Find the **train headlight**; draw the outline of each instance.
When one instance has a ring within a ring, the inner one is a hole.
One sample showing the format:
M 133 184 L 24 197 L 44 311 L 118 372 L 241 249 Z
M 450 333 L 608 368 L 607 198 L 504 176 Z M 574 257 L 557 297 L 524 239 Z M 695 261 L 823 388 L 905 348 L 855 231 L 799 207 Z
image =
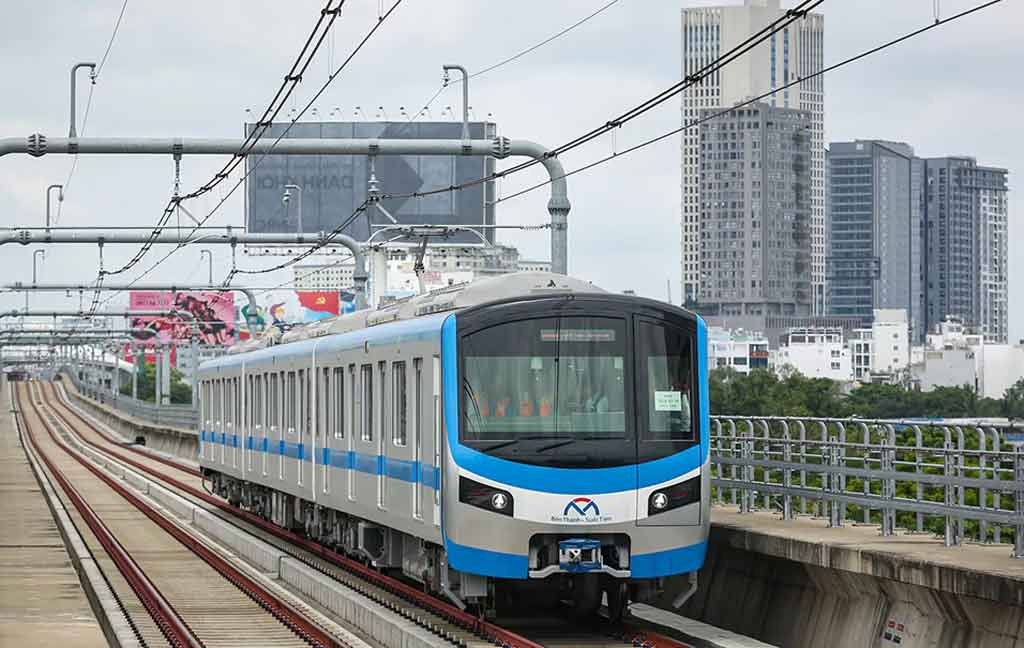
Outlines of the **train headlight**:
M 699 475 L 693 478 L 665 487 L 651 493 L 648 499 L 648 516 L 653 515 L 676 509 L 700 501 L 701 487 L 701 476 Z
M 491 507 L 496 510 L 503 510 L 508 506 L 509 499 L 504 492 L 494 492 L 491 497 Z
M 655 492 L 651 498 L 651 507 L 657 510 L 664 510 L 668 506 L 669 500 L 667 495 L 663 492 Z
M 506 516 L 513 516 L 514 510 L 514 500 L 511 494 L 504 490 L 463 477 L 459 477 L 459 499 L 462 503 Z

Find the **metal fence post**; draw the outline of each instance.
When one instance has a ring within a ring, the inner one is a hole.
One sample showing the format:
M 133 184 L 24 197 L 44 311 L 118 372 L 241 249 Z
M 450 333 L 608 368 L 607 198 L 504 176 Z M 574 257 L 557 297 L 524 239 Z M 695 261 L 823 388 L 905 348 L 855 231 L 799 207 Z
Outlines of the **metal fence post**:
M 915 434 L 915 475 L 920 475 L 922 466 L 923 456 L 923 433 L 919 426 L 915 424 L 913 427 Z M 923 485 L 920 481 L 916 481 L 915 486 L 915 493 L 916 503 L 919 504 L 923 501 Z M 924 527 L 923 518 L 923 514 L 919 511 L 915 513 L 916 531 L 919 533 L 923 532 Z
M 741 435 L 742 451 L 742 457 L 745 462 L 742 469 L 743 481 L 748 485 L 752 485 L 754 473 L 750 461 L 752 459 L 753 451 L 754 424 L 752 419 L 747 419 L 747 434 Z M 749 487 L 742 489 L 740 495 L 741 513 L 750 513 L 752 509 L 751 501 L 754 495 Z
M 894 536 L 896 521 L 895 507 L 896 487 L 896 479 L 894 475 L 883 480 L 883 496 L 886 500 L 886 504 L 882 511 L 882 536 Z M 883 472 L 896 473 L 896 446 L 897 440 L 895 426 L 887 423 L 886 428 L 888 433 L 883 444 L 885 446 L 882 451 L 883 463 L 882 468 Z
M 954 521 L 948 510 L 954 506 L 955 494 L 952 482 L 955 472 L 953 448 L 949 427 L 942 426 L 945 436 L 943 454 L 944 476 L 948 479 L 943 486 L 944 496 L 944 504 L 947 509 L 944 519 L 944 544 L 948 547 L 957 545 Z
M 787 466 L 783 471 L 783 484 L 785 491 L 783 498 L 783 520 L 792 520 L 792 505 L 790 491 L 792 484 L 792 470 Z M 789 425 L 786 420 L 781 420 L 780 423 L 782 428 L 783 438 L 783 461 L 789 464 L 792 460 L 792 455 Z
M 1020 445 L 1016 445 L 1014 455 L 1014 474 L 1015 478 L 1014 483 L 1015 486 L 1014 509 L 1016 520 L 1015 528 L 1014 551 L 1013 557 L 1020 559 L 1024 559 L 1024 449 Z

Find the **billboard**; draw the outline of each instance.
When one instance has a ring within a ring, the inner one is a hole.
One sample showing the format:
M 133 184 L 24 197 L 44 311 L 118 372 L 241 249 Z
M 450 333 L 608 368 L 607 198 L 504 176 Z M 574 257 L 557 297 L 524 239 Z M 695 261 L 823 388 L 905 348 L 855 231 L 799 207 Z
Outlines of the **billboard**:
M 159 291 L 130 291 L 129 308 L 133 310 L 175 310 L 189 313 L 194 319 L 199 335 L 199 343 L 209 345 L 228 345 L 234 343 L 236 336 L 234 293 L 210 291 L 167 292 Z M 187 341 L 191 338 L 192 320 L 154 316 L 132 316 L 130 324 L 131 328 L 152 330 L 161 344 L 173 341 Z
M 290 233 L 300 231 L 299 203 L 301 199 L 301 231 L 308 233 L 329 232 L 351 216 L 353 212 L 367 198 L 371 164 L 367 156 L 312 155 L 306 156 L 252 155 L 247 157 L 246 226 L 250 233 Z M 487 156 L 418 156 L 378 155 L 374 163 L 380 191 L 385 194 L 402 194 L 447 187 L 486 176 L 495 170 L 494 158 Z M 400 224 L 425 224 L 489 225 L 494 223 L 494 185 L 492 181 L 460 190 L 414 199 L 388 199 L 381 203 Z M 301 122 L 294 125 L 285 138 L 396 139 L 461 139 L 462 122 Z M 367 210 L 342 231 L 358 241 L 366 241 L 375 229 L 371 225 L 391 225 L 386 216 L 377 210 Z M 470 136 L 475 139 L 492 138 L 496 131 L 495 124 L 487 122 L 470 122 Z M 286 131 L 287 124 L 277 123 L 269 128 L 263 139 L 272 141 Z M 471 234 L 459 234 L 445 243 L 480 244 L 479 238 Z M 289 184 L 301 187 L 301 198 L 294 194 L 287 203 L 282 200 Z M 481 232 L 493 243 L 493 229 Z M 246 124 L 247 134 L 254 127 Z

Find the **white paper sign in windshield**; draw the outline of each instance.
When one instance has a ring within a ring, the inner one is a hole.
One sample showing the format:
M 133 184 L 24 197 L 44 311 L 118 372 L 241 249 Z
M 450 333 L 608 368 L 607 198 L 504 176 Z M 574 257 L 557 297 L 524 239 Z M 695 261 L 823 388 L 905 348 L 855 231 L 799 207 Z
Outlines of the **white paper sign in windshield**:
M 682 411 L 682 397 L 680 391 L 654 391 L 655 401 L 655 411 Z

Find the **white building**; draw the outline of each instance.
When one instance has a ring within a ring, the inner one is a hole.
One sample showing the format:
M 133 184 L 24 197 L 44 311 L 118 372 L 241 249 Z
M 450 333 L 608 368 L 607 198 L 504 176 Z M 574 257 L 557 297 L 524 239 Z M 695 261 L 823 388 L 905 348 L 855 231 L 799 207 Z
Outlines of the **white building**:
M 709 331 L 708 349 L 709 359 L 709 365 L 711 369 L 730 367 L 739 373 L 748 374 L 753 369 L 762 368 L 769 369 L 769 342 L 762 334 L 711 327 Z
M 981 397 L 997 399 L 1002 398 L 1008 388 L 1024 377 L 1024 345 L 994 344 L 987 343 L 982 335 L 967 331 L 958 318 L 948 318 L 940 324 L 939 331 L 928 335 L 928 343 L 920 352 L 914 353 L 920 357 L 910 368 L 914 380 L 921 390 L 928 391 L 943 386 L 949 387 L 970 386 Z
M 294 279 L 293 281 L 294 289 L 298 291 L 338 291 L 352 288 L 354 284 L 354 263 L 351 259 L 345 262 L 329 264 L 297 264 L 293 266 Z
M 810 14 L 682 93 L 681 116 L 684 127 L 698 120 L 701 110 L 728 107 L 778 88 L 798 78 L 805 78 L 823 67 L 824 18 L 819 14 Z M 692 75 L 784 14 L 779 0 L 745 0 L 742 6 L 696 7 L 682 9 L 682 76 Z M 816 315 L 824 312 L 825 247 L 824 82 L 820 75 L 764 100 L 775 107 L 800 109 L 811 112 L 812 173 L 811 178 L 811 262 L 812 294 Z M 701 261 L 700 128 L 690 127 L 682 132 L 682 194 L 681 243 L 683 302 L 699 301 L 702 275 Z
M 487 247 L 473 246 L 444 246 L 428 247 L 423 261 L 425 270 L 424 280 L 427 288 L 432 289 L 473 280 L 480 277 L 521 271 L 550 272 L 551 262 L 520 259 L 518 250 L 511 246 L 496 245 Z M 354 263 L 350 260 L 339 263 L 293 265 L 294 279 L 294 289 L 298 291 L 329 291 L 346 290 L 353 287 Z M 418 288 L 418 281 L 414 272 L 417 248 L 407 247 L 388 247 L 387 252 L 387 280 L 388 292 L 393 294 L 415 292 Z
M 812 378 L 826 378 L 842 382 L 850 381 L 853 376 L 851 354 L 845 344 L 842 329 L 836 328 L 803 328 L 792 330 L 782 336 L 780 348 L 777 353 L 776 370 L 781 371 L 790 366 L 803 375 Z
M 873 309 L 873 325 L 869 328 L 854 329 L 851 333 L 848 344 L 851 355 L 853 379 L 863 382 L 893 382 L 909 367 L 911 358 L 908 317 L 906 309 Z

